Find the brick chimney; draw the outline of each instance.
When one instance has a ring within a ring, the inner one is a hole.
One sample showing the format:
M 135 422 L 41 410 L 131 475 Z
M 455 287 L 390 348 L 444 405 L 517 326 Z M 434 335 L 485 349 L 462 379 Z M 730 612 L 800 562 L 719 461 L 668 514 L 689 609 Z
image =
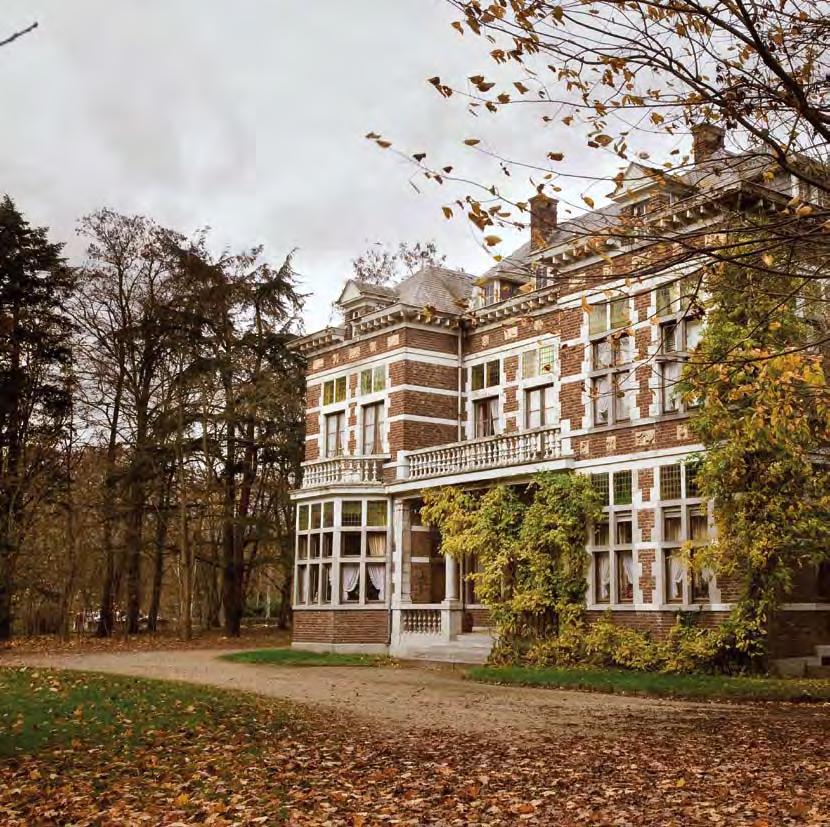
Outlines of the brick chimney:
M 693 146 L 693 155 L 695 164 L 699 165 L 707 161 L 724 146 L 725 130 L 715 125 L 704 122 L 692 126 Z
M 558 201 L 540 193 L 530 198 L 530 215 L 531 249 L 540 249 L 548 244 L 557 227 L 557 215 Z

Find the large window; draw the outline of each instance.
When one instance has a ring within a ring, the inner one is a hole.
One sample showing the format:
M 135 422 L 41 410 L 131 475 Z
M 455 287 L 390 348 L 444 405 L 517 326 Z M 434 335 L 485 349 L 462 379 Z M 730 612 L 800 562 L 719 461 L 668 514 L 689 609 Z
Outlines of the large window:
M 690 465 L 673 464 L 659 467 L 659 491 L 660 503 L 658 527 L 663 566 L 664 599 L 666 603 L 678 604 L 710 602 L 710 573 L 698 570 L 694 563 L 695 548 L 705 544 L 709 541 L 711 524 L 708 506 L 699 496 L 694 476 L 694 467 Z M 691 557 L 692 567 L 686 566 L 687 556 Z
M 385 405 L 382 401 L 374 404 L 362 406 L 362 449 L 364 454 L 370 455 L 383 453 L 383 434 Z
M 475 429 L 474 434 L 476 438 L 480 438 L 494 436 L 498 431 L 499 409 L 499 402 L 498 397 L 488 397 L 490 398 L 481 399 L 474 401 L 473 406 Z
M 325 415 L 325 453 L 327 457 L 334 457 L 343 455 L 346 451 L 347 443 L 346 416 L 345 410 L 339 412 Z
M 657 365 L 659 375 L 661 408 L 665 414 L 684 410 L 684 404 L 680 397 L 680 385 L 683 368 L 691 352 L 699 342 L 703 325 L 703 314 L 701 304 L 696 300 L 700 281 L 694 277 L 684 277 L 657 288 L 655 292 L 656 314 L 659 320 L 659 334 L 660 338 Z
M 295 604 L 301 606 L 385 603 L 387 598 L 388 540 L 388 504 L 386 500 L 340 500 L 298 505 L 295 580 Z
M 591 394 L 593 406 L 593 420 L 595 425 L 608 425 L 628 421 L 630 417 L 630 391 L 634 386 L 634 373 L 631 367 L 633 342 L 630 336 L 614 338 L 610 335 L 600 339 L 593 340 L 591 344 Z
M 632 505 L 632 470 L 622 470 L 611 473 L 591 474 L 591 481 L 603 504 L 603 515 L 591 526 L 589 545 L 592 561 L 592 575 L 591 584 L 594 604 L 633 603 L 635 580 L 633 546 L 634 541 Z

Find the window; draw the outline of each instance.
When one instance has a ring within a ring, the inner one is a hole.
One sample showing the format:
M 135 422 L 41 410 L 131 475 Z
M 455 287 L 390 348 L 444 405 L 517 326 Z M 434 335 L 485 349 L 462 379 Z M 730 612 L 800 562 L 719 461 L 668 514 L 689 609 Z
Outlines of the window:
M 366 524 L 369 526 L 387 526 L 387 504 L 384 499 L 379 501 L 368 501 L 367 506 L 367 517 Z
M 362 501 L 358 500 L 356 501 L 342 501 L 341 523 L 342 526 L 362 526 Z
M 308 602 L 308 566 L 298 566 L 295 586 L 297 603 L 304 604 Z
M 308 530 L 309 510 L 308 505 L 301 505 L 298 509 L 298 530 Z
M 379 366 L 361 371 L 360 376 L 360 395 L 366 395 L 381 391 L 385 388 L 386 382 L 386 372 L 384 366 Z
M 320 503 L 316 503 L 311 506 L 311 530 L 318 529 L 321 527 L 321 508 L 322 508 Z
M 614 505 L 627 505 L 632 503 L 632 472 L 629 470 L 614 472 L 613 477 Z
M 374 602 L 383 601 L 385 597 L 385 586 L 386 568 L 383 563 L 366 563 L 366 598 L 367 602 Z
M 487 305 L 494 304 L 500 300 L 499 282 L 494 280 L 487 283 L 484 287 L 484 304 Z
M 611 599 L 611 583 L 610 556 L 609 552 L 600 552 L 594 554 L 594 564 L 595 578 L 594 591 L 596 603 L 610 603 Z
M 320 535 L 315 533 L 309 536 L 309 558 L 316 559 L 320 557 Z
M 664 594 L 666 603 L 706 602 L 710 601 L 710 589 L 711 573 L 694 565 L 686 567 L 686 551 L 694 564 L 695 548 L 706 544 L 710 538 L 710 522 L 707 504 L 699 499 L 699 493 L 695 481 L 696 467 L 692 464 L 659 466 L 660 498 L 663 504 L 659 512 L 660 543 L 663 556 Z
M 683 367 L 690 353 L 699 343 L 703 325 L 702 307 L 694 300 L 699 288 L 698 278 L 694 277 L 681 279 L 657 288 L 655 301 L 657 315 L 664 318 L 659 328 L 660 342 L 657 367 L 659 376 L 661 405 L 663 412 L 670 413 L 685 410 L 679 393 Z
M 630 325 L 630 310 L 628 297 L 621 297 L 610 301 L 598 303 L 590 306 L 589 315 L 589 333 L 592 336 Z
M 345 564 L 341 566 L 341 599 L 343 603 L 359 602 L 360 598 L 360 564 Z
M 660 498 L 663 500 L 676 500 L 681 499 L 682 495 L 681 484 L 681 476 L 682 466 L 678 464 L 674 465 L 666 465 L 660 466 Z
M 526 427 L 530 429 L 555 424 L 556 418 L 554 385 L 547 385 L 527 390 L 525 394 Z
M 346 557 L 361 557 L 362 536 L 361 532 L 344 531 L 341 534 L 341 556 Z
M 330 532 L 322 533 L 322 557 L 329 558 L 333 556 L 333 541 L 334 535 Z
M 553 375 L 555 354 L 553 345 L 540 345 L 539 347 L 526 351 L 522 355 L 522 375 L 524 379 Z
M 591 481 L 603 504 L 603 516 L 593 524 L 590 537 L 590 548 L 593 564 L 593 598 L 595 603 L 617 603 L 634 602 L 633 514 L 630 508 L 632 500 L 632 473 L 629 469 L 610 473 L 591 474 Z
M 335 403 L 345 401 L 346 397 L 347 383 L 347 377 L 343 376 L 336 379 L 325 382 L 323 388 L 323 404 L 326 405 Z
M 476 391 L 495 386 L 500 385 L 500 364 L 499 360 L 493 360 L 486 363 L 476 365 L 471 368 L 471 390 Z
M 325 419 L 326 433 L 325 442 L 326 456 L 329 457 L 341 456 L 344 452 L 347 444 L 346 421 L 346 416 L 344 411 L 338 413 L 326 415 Z
M 306 559 L 308 555 L 308 536 L 299 535 L 297 542 L 297 555 L 298 559 Z
M 334 504 L 332 501 L 324 502 L 323 511 L 323 526 L 327 528 L 333 527 L 334 523 Z
M 630 408 L 628 391 L 633 385 L 633 374 L 630 369 L 633 351 L 633 341 L 631 336 L 606 336 L 592 342 L 592 359 L 591 390 L 595 425 L 606 425 L 626 421 L 630 418 Z
M 322 567 L 321 602 L 325 604 L 330 604 L 332 601 L 332 564 L 324 564 Z
M 308 576 L 309 574 L 309 585 L 308 589 L 309 595 L 308 603 L 315 604 L 320 602 L 320 570 L 319 566 L 315 565 L 309 567 Z
M 387 550 L 387 536 L 385 532 L 371 532 L 367 534 L 367 555 L 370 557 L 376 557 L 385 558 Z
M 480 438 L 494 436 L 497 432 L 497 426 L 499 415 L 499 406 L 498 397 L 492 397 L 487 399 L 478 400 L 474 402 L 475 437 Z
M 363 453 L 370 455 L 383 453 L 383 432 L 385 403 L 381 402 L 375 404 L 363 406 L 362 411 L 363 423 L 362 446 Z

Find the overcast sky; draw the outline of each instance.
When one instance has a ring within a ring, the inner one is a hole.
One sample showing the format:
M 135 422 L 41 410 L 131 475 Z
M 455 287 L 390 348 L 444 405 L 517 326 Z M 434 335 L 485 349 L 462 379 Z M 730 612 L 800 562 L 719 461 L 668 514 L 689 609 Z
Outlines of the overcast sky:
M 541 131 L 526 118 L 472 119 L 458 98 L 445 102 L 425 80 L 436 74 L 454 82 L 491 67 L 482 39 L 460 36 L 449 26 L 455 15 L 444 0 L 98 0 L 2 0 L 0 36 L 38 19 L 39 29 L 0 52 L 0 192 L 9 192 L 32 223 L 49 225 L 55 240 L 65 240 L 75 261 L 83 249 L 73 237 L 77 217 L 102 206 L 143 213 L 184 232 L 210 224 L 218 241 L 239 248 L 262 242 L 274 262 L 297 247 L 296 266 L 310 295 L 306 313 L 307 330 L 323 326 L 354 257 L 371 244 L 435 239 L 451 265 L 479 272 L 491 263 L 467 222 L 443 220 L 440 207 L 461 192 L 424 183 L 420 196 L 409 183 L 411 169 L 391 152 L 384 152 L 362 136 L 371 129 L 390 137 L 401 149 L 420 151 L 473 175 L 482 170 L 476 151 L 462 146 L 463 139 L 474 135 L 499 151 L 543 157 L 547 149 L 572 150 L 574 169 L 581 165 L 576 136 Z M 527 179 L 513 182 L 518 197 L 531 195 Z M 617 166 L 611 158 L 602 161 L 612 175 Z M 584 160 L 596 171 L 597 157 Z

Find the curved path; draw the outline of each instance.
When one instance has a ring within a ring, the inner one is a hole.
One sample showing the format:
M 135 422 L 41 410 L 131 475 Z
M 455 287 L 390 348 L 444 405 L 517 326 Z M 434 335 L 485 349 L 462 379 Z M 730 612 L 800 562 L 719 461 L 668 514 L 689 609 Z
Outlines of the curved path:
M 518 733 L 540 736 L 565 731 L 614 736 L 637 725 L 653 730 L 715 730 L 726 718 L 777 714 L 763 707 L 691 702 L 479 684 L 463 680 L 461 669 L 418 664 L 376 667 L 297 667 L 235 663 L 219 659 L 220 655 L 234 650 L 168 650 L 164 651 L 20 656 L 0 659 L 0 665 L 24 665 L 83 670 L 181 681 L 243 691 L 294 701 L 409 728 L 445 729 L 514 737 Z M 799 713 L 791 707 L 786 715 Z

